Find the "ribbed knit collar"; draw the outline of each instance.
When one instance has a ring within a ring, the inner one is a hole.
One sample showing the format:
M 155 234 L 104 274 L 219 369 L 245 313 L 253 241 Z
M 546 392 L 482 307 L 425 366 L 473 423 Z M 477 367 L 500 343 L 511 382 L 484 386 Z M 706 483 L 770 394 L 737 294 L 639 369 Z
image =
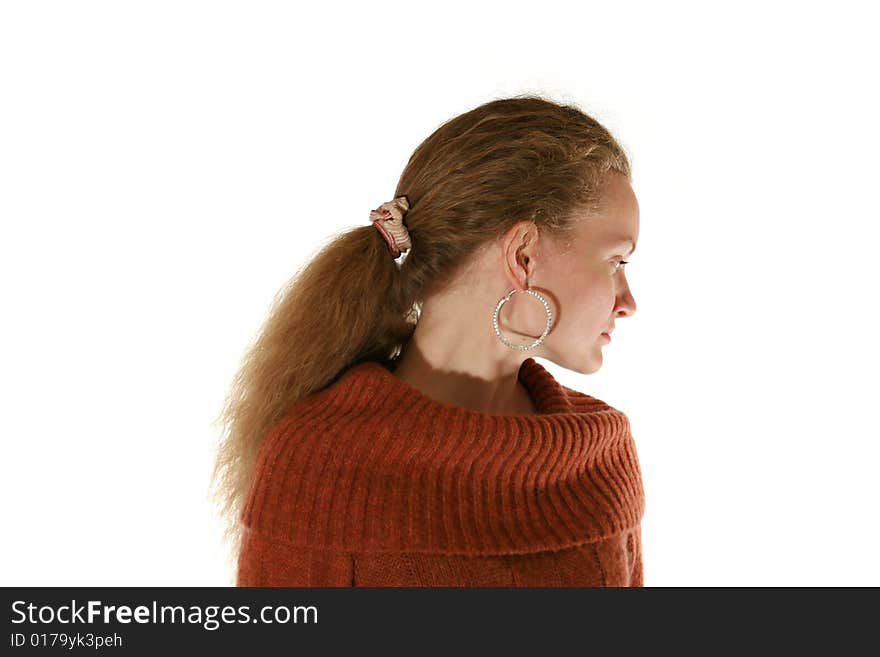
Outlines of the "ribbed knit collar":
M 274 538 L 298 545 L 354 551 L 421 552 L 474 555 L 519 553 L 558 549 L 605 538 L 639 524 L 644 511 L 644 497 L 637 453 L 626 415 L 600 400 L 560 385 L 544 367 L 529 357 L 519 369 L 519 378 L 533 399 L 537 415 L 495 415 L 455 406 L 430 398 L 374 361 L 356 364 L 329 386 L 300 400 L 264 440 L 257 458 L 255 487 L 241 516 L 245 524 Z

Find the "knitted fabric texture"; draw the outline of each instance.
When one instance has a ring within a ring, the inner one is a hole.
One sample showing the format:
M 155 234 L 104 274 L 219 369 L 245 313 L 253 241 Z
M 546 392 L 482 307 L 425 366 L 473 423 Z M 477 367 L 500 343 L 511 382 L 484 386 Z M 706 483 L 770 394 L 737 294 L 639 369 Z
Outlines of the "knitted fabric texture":
M 518 376 L 538 409 L 534 415 L 494 415 L 447 404 L 429 397 L 376 362 L 362 362 L 344 371 L 329 385 L 299 400 L 261 443 L 241 517 L 244 529 L 237 574 L 237 586 L 643 586 L 640 525 L 645 505 L 639 462 L 627 415 L 600 400 L 560 384 L 531 357 L 522 363 Z

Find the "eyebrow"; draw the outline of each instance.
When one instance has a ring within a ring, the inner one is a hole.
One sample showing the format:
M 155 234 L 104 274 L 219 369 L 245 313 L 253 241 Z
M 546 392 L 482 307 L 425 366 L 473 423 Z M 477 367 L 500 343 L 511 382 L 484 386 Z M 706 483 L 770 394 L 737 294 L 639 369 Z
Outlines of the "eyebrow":
M 629 251 L 626 255 L 628 256 L 634 252 L 636 245 L 632 238 L 624 238 L 619 241 L 615 243 L 615 247 L 617 246 L 629 244 L 632 246 Z

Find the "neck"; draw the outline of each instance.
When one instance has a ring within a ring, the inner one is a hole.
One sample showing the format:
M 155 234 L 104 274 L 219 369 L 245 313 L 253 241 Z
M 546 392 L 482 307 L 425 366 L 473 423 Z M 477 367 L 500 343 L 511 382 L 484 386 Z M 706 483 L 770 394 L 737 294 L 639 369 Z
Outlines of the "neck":
M 432 399 L 463 408 L 494 414 L 537 414 L 537 408 L 528 391 L 519 380 L 518 373 L 521 362 L 515 365 L 512 371 L 487 378 L 467 372 L 428 363 L 417 348 L 406 351 L 392 373 L 399 380 L 407 383 Z

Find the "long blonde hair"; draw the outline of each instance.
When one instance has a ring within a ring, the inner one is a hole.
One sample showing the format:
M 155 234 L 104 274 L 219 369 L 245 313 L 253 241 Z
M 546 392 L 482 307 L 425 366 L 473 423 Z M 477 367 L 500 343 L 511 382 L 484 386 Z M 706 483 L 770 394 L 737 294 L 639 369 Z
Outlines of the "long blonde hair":
M 241 547 L 241 515 L 257 451 L 267 431 L 280 420 L 297 400 L 332 383 L 353 365 L 368 360 L 381 362 L 393 371 L 414 329 L 421 301 L 443 287 L 476 250 L 520 220 L 529 219 L 553 237 L 566 237 L 575 226 L 574 213 L 598 209 L 609 172 L 617 172 L 631 179 L 628 156 L 605 127 L 575 106 L 560 104 L 532 93 L 490 101 L 444 122 L 415 149 L 398 182 L 394 198 L 405 194 L 411 206 L 404 218 L 413 245 L 399 268 L 378 230 L 367 222 L 344 232 L 331 241 L 279 291 L 260 330 L 248 348 L 215 424 L 222 427 L 211 484 L 212 495 L 225 522 L 224 539 L 232 541 L 232 556 L 236 561 Z

